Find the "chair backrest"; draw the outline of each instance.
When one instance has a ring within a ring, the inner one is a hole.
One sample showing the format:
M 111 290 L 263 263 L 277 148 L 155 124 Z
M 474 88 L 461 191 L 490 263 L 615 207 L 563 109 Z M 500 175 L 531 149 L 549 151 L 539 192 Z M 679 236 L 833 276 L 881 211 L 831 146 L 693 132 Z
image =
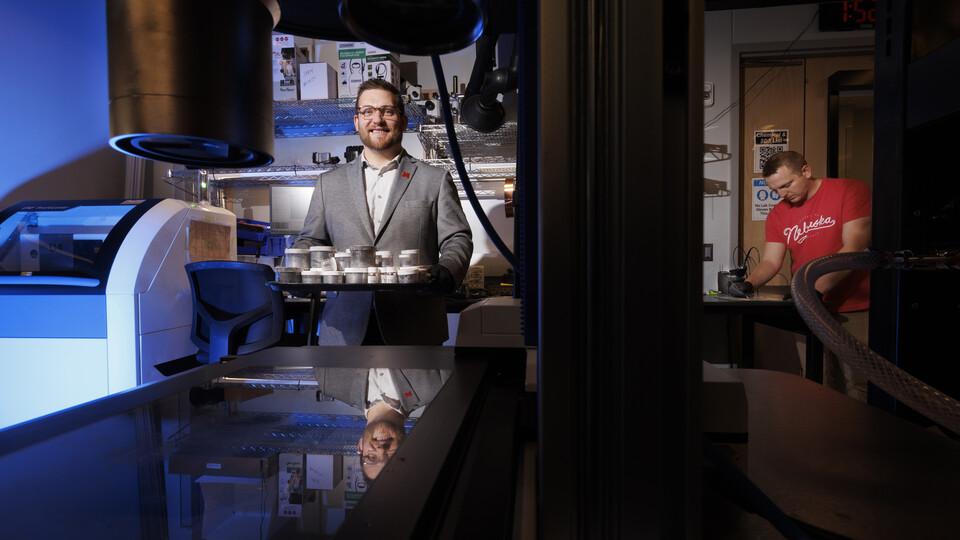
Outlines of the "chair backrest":
M 282 293 L 271 288 L 267 282 L 274 280 L 275 273 L 268 265 L 233 261 L 204 261 L 185 265 L 193 295 L 194 313 L 192 325 L 191 339 L 200 349 L 197 355 L 198 361 L 206 363 L 216 362 L 226 355 L 247 354 L 270 346 L 280 340 L 283 330 L 283 300 Z

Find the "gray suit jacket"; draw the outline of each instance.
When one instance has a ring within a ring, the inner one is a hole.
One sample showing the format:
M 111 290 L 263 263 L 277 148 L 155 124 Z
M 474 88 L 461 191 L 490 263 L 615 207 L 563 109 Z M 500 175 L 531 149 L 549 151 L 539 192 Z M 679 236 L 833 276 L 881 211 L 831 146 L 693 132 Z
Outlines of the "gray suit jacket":
M 343 251 L 353 245 L 374 245 L 379 250 L 391 250 L 397 257 L 403 249 L 419 249 L 421 265 L 443 264 L 450 271 L 458 284 L 465 277 L 473 250 L 471 230 L 464 214 L 452 178 L 446 170 L 427 165 L 404 153 L 401 157 L 396 178 L 385 209 L 380 231 L 375 233 L 366 202 L 361 157 L 322 176 L 317 181 L 303 229 L 293 246 L 332 245 Z M 371 306 L 375 306 L 378 325 L 386 343 L 392 345 L 439 345 L 448 338 L 444 298 L 408 292 L 351 292 L 328 295 L 321 322 L 319 343 L 323 345 L 360 345 L 367 329 Z
M 440 390 L 452 373 L 450 370 L 427 369 L 387 369 L 399 394 L 401 407 L 407 416 L 416 409 L 428 405 Z M 323 394 L 363 410 L 367 395 L 368 369 L 346 368 L 314 368 L 319 391 Z

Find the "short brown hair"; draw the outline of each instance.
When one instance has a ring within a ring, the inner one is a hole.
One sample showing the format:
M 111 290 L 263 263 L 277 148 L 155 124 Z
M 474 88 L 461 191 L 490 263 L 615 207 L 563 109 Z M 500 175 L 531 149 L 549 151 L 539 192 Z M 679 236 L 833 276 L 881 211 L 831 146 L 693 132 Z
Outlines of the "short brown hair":
M 401 113 L 404 113 L 403 98 L 398 88 L 386 80 L 377 78 L 366 79 L 359 87 L 356 102 L 358 106 L 360 97 L 366 90 L 384 90 L 390 92 L 394 98 L 394 105 L 400 109 Z
M 793 151 L 784 151 L 771 155 L 765 163 L 762 170 L 762 174 L 764 178 L 770 177 L 774 174 L 782 167 L 786 167 L 793 172 L 800 173 L 801 169 L 808 164 L 805 159 L 800 153 Z

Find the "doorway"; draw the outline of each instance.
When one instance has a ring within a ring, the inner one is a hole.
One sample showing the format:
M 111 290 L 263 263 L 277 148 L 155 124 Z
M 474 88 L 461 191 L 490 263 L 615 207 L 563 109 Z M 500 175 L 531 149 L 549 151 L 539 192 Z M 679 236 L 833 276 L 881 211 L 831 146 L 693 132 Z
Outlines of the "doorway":
M 873 141 L 874 75 L 872 70 L 838 71 L 828 78 L 828 131 L 827 144 L 828 158 L 826 175 L 835 178 L 855 178 L 860 179 L 872 187 L 873 167 Z
M 741 88 L 747 89 L 743 96 L 741 109 L 740 204 L 740 225 L 739 244 L 745 253 L 755 246 L 756 259 L 748 262 L 750 268 L 762 258 L 765 236 L 764 222 L 766 215 L 779 198 L 764 185 L 760 171 L 766 157 L 778 150 L 793 150 L 803 154 L 817 177 L 838 176 L 860 179 L 872 185 L 872 79 L 874 55 L 855 55 L 774 59 L 750 58 L 741 60 Z M 789 252 L 779 273 L 769 285 L 789 285 L 791 278 Z M 835 79 L 837 127 L 831 128 L 830 106 L 831 96 L 830 78 L 839 73 L 847 73 Z M 867 77 L 870 82 L 868 88 L 863 85 Z M 838 169 L 830 168 L 835 160 Z M 857 73 L 859 78 L 848 73 Z

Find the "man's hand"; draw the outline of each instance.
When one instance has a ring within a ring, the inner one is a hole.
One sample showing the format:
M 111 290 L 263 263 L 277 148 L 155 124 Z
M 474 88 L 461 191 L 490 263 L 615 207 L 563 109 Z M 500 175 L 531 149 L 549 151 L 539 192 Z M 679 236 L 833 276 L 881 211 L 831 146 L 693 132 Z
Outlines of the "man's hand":
M 747 281 L 741 281 L 729 283 L 727 293 L 732 296 L 742 298 L 748 298 L 751 293 L 753 292 L 754 288 L 751 282 Z
M 444 266 L 440 264 L 435 264 L 429 269 L 427 279 L 428 290 L 436 294 L 448 294 L 456 291 L 456 284 L 452 273 Z

